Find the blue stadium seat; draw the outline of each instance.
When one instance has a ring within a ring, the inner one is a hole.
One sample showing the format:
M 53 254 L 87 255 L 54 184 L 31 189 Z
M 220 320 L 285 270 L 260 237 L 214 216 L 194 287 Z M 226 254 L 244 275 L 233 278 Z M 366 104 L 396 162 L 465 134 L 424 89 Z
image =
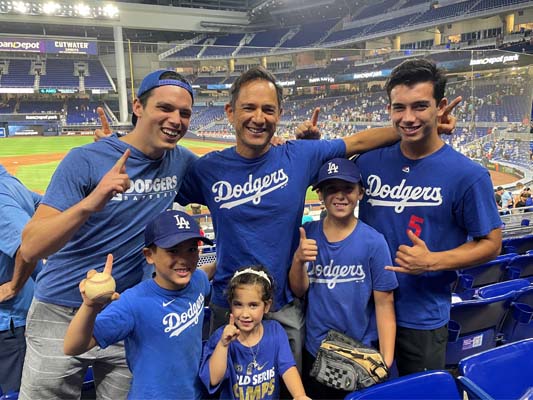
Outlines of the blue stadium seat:
M 528 235 L 523 237 L 513 238 L 507 238 L 502 241 L 502 248 L 505 253 L 510 253 L 512 252 L 520 254 L 525 254 L 529 250 L 533 250 L 533 235 Z
M 458 274 L 458 278 L 453 291 L 458 294 L 465 292 L 465 296 L 459 296 L 465 299 L 471 298 L 474 293 L 473 289 L 499 282 L 506 279 L 506 268 L 511 258 L 509 255 L 502 255 L 493 260 L 483 264 L 459 271 Z
M 89 366 L 85 375 L 82 387 L 82 392 L 88 392 L 94 390 L 94 380 L 93 371 L 91 366 Z
M 533 281 L 533 254 L 527 254 L 521 255 L 515 257 L 510 260 L 506 268 L 507 272 L 506 273 L 509 279 L 526 278 L 531 281 Z
M 526 279 L 516 279 L 508 281 L 496 283 L 479 288 L 477 292 L 477 297 L 485 299 L 499 296 L 507 294 L 511 292 L 515 292 L 521 290 L 530 286 L 530 282 Z
M 533 395 L 533 338 L 522 341 L 501 346 L 466 358 L 460 361 L 459 366 L 460 377 L 459 382 L 466 391 L 469 399 L 531 399 Z
M 463 358 L 491 348 L 495 347 L 499 338 L 498 333 L 499 333 L 508 309 L 515 292 L 510 292 L 506 294 L 486 299 L 476 299 L 452 304 L 451 308 L 450 319 L 448 326 L 449 334 L 446 355 L 446 365 L 450 367 L 457 365 L 459 361 Z
M 428 371 L 409 375 L 381 383 L 362 390 L 352 392 L 345 397 L 345 400 L 387 399 L 393 400 L 402 399 L 408 399 L 412 400 L 416 399 L 449 400 L 462 400 L 462 395 L 460 394 L 454 379 L 447 371 Z
M 208 306 L 204 306 L 204 316 L 202 328 L 202 339 L 203 341 L 207 341 L 209 339 L 210 327 L 211 310 Z
M 529 338 L 533 338 L 533 284 L 516 292 L 507 314 L 501 328 L 505 342 L 508 343 L 517 341 Z
M 14 391 L 10 391 L 0 396 L 0 400 L 17 400 L 19 396 L 19 392 Z

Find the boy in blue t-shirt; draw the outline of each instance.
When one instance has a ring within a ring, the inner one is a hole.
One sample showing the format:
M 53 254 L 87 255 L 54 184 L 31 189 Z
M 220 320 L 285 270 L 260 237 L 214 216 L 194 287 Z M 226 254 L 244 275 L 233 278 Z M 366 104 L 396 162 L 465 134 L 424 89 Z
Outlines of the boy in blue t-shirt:
M 156 273 L 154 279 L 144 281 L 121 294 L 113 293 L 112 300 L 118 299 L 104 309 L 105 304 L 87 298 L 85 294 L 85 279 L 80 284 L 80 291 L 83 298 L 83 303 L 70 324 L 64 340 L 64 352 L 69 355 L 79 355 L 97 346 L 104 348 L 121 340 L 125 341 L 126 357 L 133 376 L 128 399 L 201 399 L 201 386 L 198 376 L 202 350 L 202 326 L 205 300 L 210 294 L 210 285 L 206 274 L 196 269 L 199 258 L 198 240 L 213 245 L 211 241 L 201 235 L 197 223 L 186 213 L 169 210 L 160 214 L 147 225 L 145 232 L 145 246 L 143 253 L 148 263 L 154 265 Z M 103 272 L 111 274 L 113 257 L 109 255 Z M 91 277 L 96 271 L 92 270 L 87 273 L 87 278 Z
M 300 244 L 294 255 L 289 275 L 290 286 L 296 296 L 303 297 L 307 292 L 306 334 L 303 358 L 303 379 L 307 394 L 312 398 L 343 399 L 348 392 L 333 389 L 321 384 L 309 375 L 321 343 L 331 328 L 368 345 L 376 346 L 378 342 L 386 363 L 390 367 L 393 361 L 396 328 L 393 295 L 393 291 L 398 285 L 395 273 L 384 269 L 392 263 L 386 241 L 381 234 L 355 217 L 354 211 L 363 194 L 359 169 L 352 161 L 342 158 L 337 158 L 324 163 L 319 172 L 318 181 L 314 186 L 328 211 L 324 220 L 307 223 L 300 229 Z

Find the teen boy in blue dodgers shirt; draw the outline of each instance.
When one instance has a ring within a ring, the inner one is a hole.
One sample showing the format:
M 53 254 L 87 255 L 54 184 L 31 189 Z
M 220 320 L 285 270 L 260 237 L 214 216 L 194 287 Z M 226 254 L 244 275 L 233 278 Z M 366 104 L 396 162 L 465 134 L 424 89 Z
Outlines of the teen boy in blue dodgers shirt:
M 41 196 L 28 190 L 18 179 L 8 173 L 4 167 L 0 164 L 0 233 L 2 237 L 0 241 L 0 389 L 5 393 L 19 390 L 26 345 L 24 336 L 26 321 L 26 317 L 33 295 L 34 281 L 30 277 L 31 273 L 35 267 L 35 263 L 26 263 L 19 253 L 22 231 L 24 227 L 34 213 L 41 199 Z
M 290 286 L 297 297 L 307 296 L 305 346 L 302 377 L 307 394 L 314 399 L 344 399 L 348 392 L 327 387 L 309 375 L 321 343 L 331 328 L 368 345 L 377 346 L 379 338 L 379 348 L 389 368 L 393 363 L 396 326 L 395 321 L 393 291 L 398 285 L 394 272 L 383 269 L 391 264 L 387 243 L 382 235 L 355 217 L 354 211 L 363 194 L 359 169 L 352 161 L 342 158 L 329 160 L 321 167 L 315 187 L 328 212 L 324 220 L 308 223 L 300 228 L 300 244 L 294 255 L 289 277 Z
M 447 104 L 444 94 L 446 77 L 432 62 L 425 60 L 409 60 L 394 69 L 386 85 L 392 124 L 402 138 L 399 143 L 361 155 L 356 161 L 361 170 L 365 195 L 360 205 L 360 218 L 385 236 L 396 267 L 387 268 L 397 272 L 399 287 L 395 294 L 397 324 L 396 359 L 399 372 L 403 375 L 427 369 L 444 369 L 451 300 L 451 284 L 456 278 L 456 270 L 486 261 L 499 254 L 501 243 L 501 223 L 494 200 L 492 185 L 488 171 L 454 150 L 441 140 L 437 131 L 437 120 Z M 468 237 L 475 238 L 467 242 Z
M 208 206 L 212 216 L 217 242 L 217 266 L 213 283 L 213 296 L 211 302 L 212 320 L 211 331 L 226 323 L 228 307 L 224 291 L 232 275 L 242 265 L 263 264 L 272 274 L 277 285 L 271 317 L 281 322 L 287 332 L 297 364 L 301 365 L 302 332 L 303 316 L 298 307 L 292 303 L 293 297 L 288 287 L 287 277 L 293 253 L 298 244 L 298 229 L 300 225 L 307 187 L 315 180 L 319 168 L 328 159 L 350 155 L 393 142 L 398 139 L 392 128 L 377 128 L 338 140 L 311 140 L 291 141 L 276 147 L 270 146 L 270 140 L 274 134 L 281 115 L 282 88 L 276 84 L 275 77 L 261 66 L 245 71 L 232 85 L 230 103 L 226 105 L 226 114 L 236 133 L 237 146 L 203 156 L 190 166 L 177 200 L 182 204 L 200 203 Z M 307 127 L 309 131 L 317 130 L 318 109 Z
M 195 158 L 192 153 L 176 144 L 187 131 L 193 103 L 192 87 L 179 75 L 171 71 L 160 70 L 147 75 L 142 82 L 133 106 L 133 130 L 123 138 L 113 137 L 72 150 L 58 166 L 40 206 L 24 231 L 21 252 L 25 259 L 30 260 L 50 256 L 36 283 L 35 298 L 29 312 L 27 330 L 28 344 L 21 388 L 21 399 L 79 397 L 85 368 L 92 364 L 99 396 L 116 399 L 123 398 L 127 393 L 131 376 L 125 362 L 122 343 L 112 346 L 105 350 L 94 349 L 79 357 L 64 357 L 61 340 L 75 309 L 83 303 L 77 286 L 88 268 L 102 263 L 108 253 L 115 255 L 115 275 L 118 293 L 140 282 L 146 264 L 142 253 L 144 228 L 147 222 L 163 210 L 170 207 L 179 188 L 186 168 Z
M 192 217 L 182 212 L 169 210 L 162 213 L 148 223 L 145 233 L 145 246 L 143 252 L 147 262 L 154 265 L 156 273 L 154 278 L 142 282 L 121 294 L 119 300 L 113 302 L 102 311 L 104 304 L 89 300 L 84 294 L 85 281 L 79 285 L 83 298 L 83 303 L 70 324 L 65 337 L 64 348 L 66 354 L 75 355 L 81 354 L 98 345 L 103 348 L 125 339 L 126 355 L 133 377 L 128 399 L 201 399 L 202 386 L 198 376 L 202 350 L 202 324 L 204 316 L 204 303 L 210 292 L 210 286 L 206 273 L 196 269 L 199 257 L 198 240 L 212 245 L 212 241 L 201 236 L 199 227 Z M 109 255 L 105 271 L 111 274 L 113 258 Z M 94 274 L 94 270 L 87 274 L 88 278 Z

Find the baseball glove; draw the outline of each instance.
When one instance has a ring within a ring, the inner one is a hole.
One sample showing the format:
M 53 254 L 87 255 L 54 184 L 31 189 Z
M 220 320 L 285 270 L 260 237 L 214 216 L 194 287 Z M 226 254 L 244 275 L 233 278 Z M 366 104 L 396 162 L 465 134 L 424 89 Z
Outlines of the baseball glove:
M 383 381 L 388 377 L 389 372 L 381 354 L 377 350 L 367 346 L 334 330 L 330 330 L 325 338 L 322 342 L 317 354 L 317 356 L 310 373 L 318 381 L 332 388 L 351 391 L 362 389 Z

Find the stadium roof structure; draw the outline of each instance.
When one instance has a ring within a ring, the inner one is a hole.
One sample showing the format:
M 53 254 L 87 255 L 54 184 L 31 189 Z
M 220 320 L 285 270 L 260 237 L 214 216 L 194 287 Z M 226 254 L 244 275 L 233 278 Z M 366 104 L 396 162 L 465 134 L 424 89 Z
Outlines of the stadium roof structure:
M 358 7 L 371 4 L 373 0 L 116 0 L 109 4 L 114 4 L 120 9 L 121 19 L 114 23 L 123 26 L 123 38 L 138 42 L 153 43 L 162 42 L 178 42 L 188 40 L 201 32 L 223 33 L 251 31 L 312 22 L 351 14 Z M 99 19 L 75 18 L 60 18 L 43 15 L 23 15 L 11 12 L 6 14 L 0 6 L 1 35 L 18 35 L 95 38 L 104 41 L 113 41 L 113 22 Z M 98 7 L 99 3 L 92 0 L 85 0 L 86 4 Z M 164 15 L 171 20 L 165 23 L 160 15 Z M 156 10 L 149 16 L 143 11 Z M 30 0 L 28 6 L 41 0 Z M 194 23 L 202 19 L 202 24 Z

